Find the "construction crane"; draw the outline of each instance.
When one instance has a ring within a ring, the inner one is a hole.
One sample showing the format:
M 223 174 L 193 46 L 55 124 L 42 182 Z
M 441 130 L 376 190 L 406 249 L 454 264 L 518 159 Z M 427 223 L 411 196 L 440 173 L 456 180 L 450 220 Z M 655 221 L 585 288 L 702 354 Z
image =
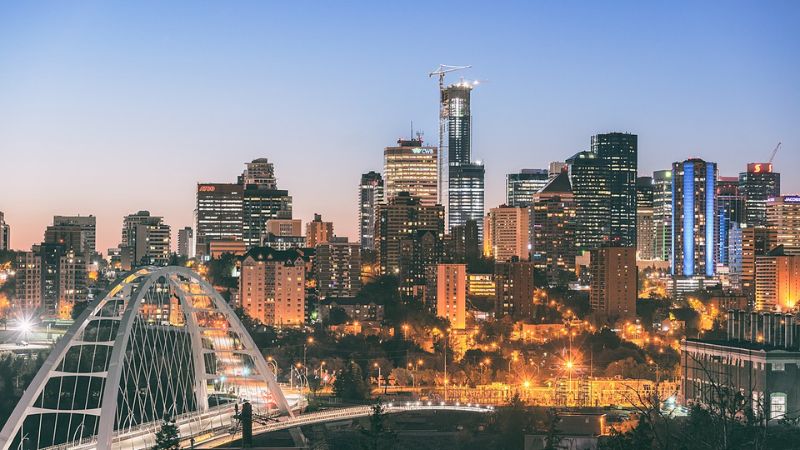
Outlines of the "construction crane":
M 456 66 L 440 64 L 438 68 L 428 74 L 429 78 L 431 77 L 438 76 L 440 99 L 439 136 L 439 141 L 438 146 L 439 156 L 438 160 L 439 164 L 439 179 L 437 197 L 440 204 L 447 205 L 443 198 L 443 182 L 446 176 L 444 172 L 447 166 L 445 159 L 448 156 L 445 151 L 444 144 L 444 136 L 446 131 L 447 115 L 445 100 L 443 94 L 445 86 L 444 84 L 445 76 L 448 73 L 471 68 L 471 65 L 461 66 Z
M 778 143 L 772 152 L 768 162 L 771 165 L 777 152 L 781 146 L 782 144 L 782 142 L 778 142 Z

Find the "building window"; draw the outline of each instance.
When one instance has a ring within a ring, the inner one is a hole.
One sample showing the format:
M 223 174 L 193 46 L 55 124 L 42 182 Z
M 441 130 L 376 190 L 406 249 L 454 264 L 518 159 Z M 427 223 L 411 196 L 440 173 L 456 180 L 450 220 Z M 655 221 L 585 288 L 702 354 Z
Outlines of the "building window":
M 772 371 L 784 371 L 785 369 L 785 363 L 772 363 Z
M 785 416 L 787 409 L 787 397 L 785 393 L 772 393 L 770 396 L 770 414 L 769 419 L 773 420 L 782 418 Z

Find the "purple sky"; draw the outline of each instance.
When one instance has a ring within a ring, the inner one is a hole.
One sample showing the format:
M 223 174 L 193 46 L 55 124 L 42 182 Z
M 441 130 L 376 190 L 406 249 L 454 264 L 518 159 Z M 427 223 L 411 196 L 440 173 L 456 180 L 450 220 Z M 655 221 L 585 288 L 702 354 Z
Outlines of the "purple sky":
M 335 223 L 337 234 L 356 238 L 356 189 L 361 172 L 382 169 L 382 148 L 409 133 L 411 119 L 430 141 L 436 141 L 437 91 L 427 73 L 441 63 L 474 65 L 464 76 L 485 81 L 473 94 L 473 158 L 484 160 L 487 170 L 487 208 L 504 202 L 504 175 L 510 171 L 540 167 L 588 148 L 590 136 L 596 132 L 627 131 L 639 134 L 640 172 L 646 174 L 692 155 L 719 162 L 721 175 L 734 176 L 750 161 L 766 159 L 778 140 L 784 142 L 774 166 L 783 173 L 784 193 L 800 192 L 800 182 L 793 174 L 800 165 L 800 30 L 800 2 L 591 2 L 503 3 L 365 2 L 331 6 L 298 2 L 8 2 L 0 2 L 0 206 L 12 228 L 12 247 L 22 250 L 39 241 L 54 214 L 95 214 L 98 218 L 98 247 L 102 252 L 119 243 L 122 215 L 144 209 L 163 216 L 174 230 L 191 224 L 197 181 L 234 181 L 248 160 L 265 156 L 275 163 L 280 187 L 294 195 L 295 217 L 308 221 L 316 211 Z

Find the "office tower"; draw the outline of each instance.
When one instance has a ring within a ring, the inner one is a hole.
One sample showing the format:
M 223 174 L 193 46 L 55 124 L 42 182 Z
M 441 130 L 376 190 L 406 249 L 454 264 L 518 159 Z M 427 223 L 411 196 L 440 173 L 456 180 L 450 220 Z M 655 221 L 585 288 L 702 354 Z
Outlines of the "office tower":
M 631 247 L 603 247 L 591 251 L 590 270 L 591 275 L 590 294 L 590 304 L 593 311 L 601 313 L 606 317 L 616 319 L 636 316 L 636 303 L 638 291 L 637 280 L 636 249 Z
M 242 240 L 243 197 L 244 189 L 242 185 L 230 183 L 204 183 L 197 186 L 196 225 L 196 255 L 205 257 L 209 255 L 209 245 L 211 241 L 223 239 Z
M 43 296 L 42 274 L 42 265 L 41 252 L 37 251 L 35 245 L 33 250 L 28 252 L 18 252 L 17 257 L 16 286 L 15 297 L 13 307 L 19 310 L 28 312 L 35 311 L 42 307 Z
M 46 229 L 44 235 L 44 243 L 49 244 L 61 244 L 68 250 L 73 250 L 77 253 L 87 256 L 86 247 L 86 242 L 85 233 L 79 225 L 61 224 L 63 225 L 49 225 Z
M 766 255 L 756 257 L 755 298 L 755 306 L 757 310 L 765 311 L 792 311 L 800 300 L 800 255 L 791 255 L 785 252 L 783 246 L 779 246 L 769 251 Z
M 637 225 L 636 185 L 638 158 L 638 137 L 634 134 L 614 132 L 592 136 L 591 141 L 591 151 L 596 154 L 603 163 L 607 171 L 607 175 L 610 199 L 609 208 L 610 217 L 609 228 L 609 243 L 614 246 L 631 247 L 636 247 Z
M 482 220 L 484 213 L 484 185 L 485 169 L 481 163 L 471 161 L 471 99 L 472 83 L 462 81 L 448 86 L 441 91 L 441 109 L 445 123 L 446 139 L 442 140 L 446 148 L 442 150 L 442 164 L 447 166 L 447 229 L 465 224 L 467 220 L 475 220 L 479 228 L 479 237 L 483 237 Z M 444 199 L 439 200 L 445 204 Z
M 265 232 L 267 221 L 271 219 L 290 219 L 292 215 L 292 198 L 286 190 L 281 190 L 252 185 L 244 187 L 242 206 L 242 239 L 248 248 L 260 245 L 261 239 Z
M 0 212 L 0 251 L 9 250 L 11 249 L 10 240 L 10 227 L 5 221 L 3 212 Z
M 518 173 L 507 174 L 506 179 L 506 205 L 514 207 L 530 207 L 533 202 L 533 195 L 545 186 L 550 179 L 548 170 L 544 169 L 523 169 Z
M 318 244 L 329 242 L 333 237 L 333 222 L 323 222 L 320 214 L 314 214 L 314 220 L 306 224 L 306 246 L 309 248 L 315 248 Z
M 544 188 L 534 195 L 532 219 L 531 258 L 537 268 L 543 269 L 547 276 L 549 284 L 554 285 L 558 284 L 562 273 L 575 270 L 576 249 L 575 244 L 575 232 L 576 208 L 569 177 L 566 172 L 562 172 L 548 183 Z
M 359 243 L 350 243 L 346 237 L 335 237 L 330 240 L 316 245 L 316 255 L 314 259 L 315 273 L 320 298 L 333 297 L 354 297 L 361 288 L 361 249 Z
M 437 264 L 436 269 L 436 316 L 449 320 L 451 329 L 462 330 L 466 328 L 466 285 L 467 277 L 465 264 Z
M 484 222 L 485 237 L 484 242 L 484 256 L 493 258 L 497 261 L 508 261 L 513 259 L 522 260 L 527 260 L 529 256 L 529 225 L 530 211 L 528 207 L 513 207 L 502 205 L 500 207 L 492 208 L 486 216 Z
M 413 139 L 407 140 L 399 139 L 397 147 L 386 147 L 384 151 L 384 193 L 387 200 L 397 196 L 402 192 L 408 192 L 411 196 L 419 198 L 422 205 L 431 206 L 437 204 L 437 197 L 438 181 L 437 175 L 438 153 L 436 147 L 424 146 L 421 139 Z
M 187 226 L 183 228 L 178 231 L 178 249 L 177 254 L 185 258 L 193 258 L 195 255 L 195 248 L 193 238 L 193 229 Z
M 749 163 L 747 166 L 747 171 L 739 173 L 739 190 L 745 201 L 745 210 L 744 223 L 750 226 L 766 226 L 766 203 L 769 198 L 780 196 L 781 191 L 780 182 L 780 173 L 774 172 L 772 163 Z
M 450 261 L 457 263 L 473 262 L 480 259 L 482 251 L 480 237 L 479 239 L 477 222 L 474 220 L 468 220 L 465 225 L 452 227 L 450 238 L 452 245 L 451 254 L 448 255 Z
M 495 318 L 501 318 L 507 315 L 516 320 L 531 318 L 533 309 L 534 279 L 534 266 L 532 262 L 516 262 L 500 262 L 495 264 L 494 280 L 495 284 Z
M 716 213 L 715 182 L 717 178 L 717 164 L 699 159 L 689 159 L 685 161 L 673 163 L 673 242 L 671 266 L 673 276 L 691 277 L 700 276 L 711 277 L 715 275 L 717 234 Z
M 548 176 L 550 179 L 554 178 L 559 175 L 559 174 L 568 170 L 568 166 L 566 162 L 558 161 L 553 161 L 555 162 L 550 162 L 548 170 Z
M 299 219 L 269 219 L 266 223 L 266 233 L 278 236 L 302 236 L 302 221 Z
M 81 246 L 82 251 L 86 253 L 88 257 L 91 257 L 97 253 L 96 242 L 96 217 L 92 215 L 84 216 L 77 215 L 79 216 L 54 216 L 53 223 L 53 227 L 68 226 L 79 226 L 83 234 L 83 238 L 84 240 Z
M 671 257 L 672 239 L 672 170 L 661 170 L 653 172 L 653 214 L 654 236 L 654 259 L 665 261 L 670 261 Z
M 448 221 L 450 229 L 455 226 L 463 225 L 469 220 L 475 220 L 478 225 L 479 238 L 483 238 L 483 216 L 485 211 L 484 202 L 484 184 L 485 170 L 483 164 L 479 163 L 466 163 L 449 167 L 450 176 L 448 184 L 448 194 L 449 202 Z
M 124 217 L 123 222 L 122 241 L 120 245 L 123 259 L 122 267 L 128 269 L 144 265 L 156 265 L 163 266 L 168 265 L 171 252 L 171 231 L 169 225 L 163 223 L 163 218 L 159 216 L 151 216 L 149 211 L 141 211 Z
M 793 255 L 800 255 L 800 196 L 790 195 L 771 198 L 766 202 L 766 222 L 771 236 L 770 247 L 774 248 L 778 246 L 783 246 L 786 254 Z
M 716 190 L 718 251 L 717 262 L 727 267 L 730 267 L 730 236 L 735 224 L 742 224 L 744 216 L 744 203 L 743 198 L 739 193 L 739 187 L 738 178 L 734 177 L 719 177 L 716 183 Z
M 375 246 L 381 274 L 399 276 L 404 295 L 415 295 L 416 286 L 425 286 L 425 269 L 431 265 L 440 262 L 442 254 L 442 242 L 444 235 L 444 208 L 440 205 L 431 206 L 423 205 L 420 200 L 404 191 L 394 197 L 390 197 L 388 203 L 379 205 L 377 211 Z
M 374 250 L 375 220 L 375 213 L 377 205 L 383 202 L 384 190 L 384 182 L 382 176 L 374 171 L 367 172 L 369 173 L 362 174 L 359 186 L 359 231 L 360 244 L 363 249 Z
M 239 286 L 240 299 L 239 303 L 249 316 L 269 326 L 287 327 L 301 327 L 305 319 L 305 271 L 306 257 L 302 251 L 295 249 L 280 251 L 264 247 L 254 247 L 248 251 L 242 259 Z
M 655 259 L 655 235 L 654 212 L 654 196 L 653 181 L 652 177 L 639 177 L 636 184 L 637 196 L 637 258 L 643 260 L 651 260 Z
M 277 186 L 274 168 L 273 164 L 269 162 L 267 158 L 258 158 L 249 163 L 246 163 L 246 168 L 241 177 L 239 184 L 246 186 L 254 185 L 262 188 L 276 190 Z
M 574 198 L 576 214 L 575 244 L 579 251 L 592 249 L 608 244 L 610 228 L 610 184 L 606 166 L 597 154 L 593 152 L 586 151 L 578 153 L 567 160 L 571 187 Z

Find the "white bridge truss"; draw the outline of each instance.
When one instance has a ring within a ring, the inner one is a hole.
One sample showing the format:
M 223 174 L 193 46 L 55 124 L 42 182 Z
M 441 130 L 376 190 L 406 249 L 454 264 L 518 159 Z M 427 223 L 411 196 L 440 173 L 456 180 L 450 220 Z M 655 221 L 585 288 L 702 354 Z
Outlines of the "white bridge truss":
M 89 306 L 53 349 L 0 433 L 0 450 L 37 449 L 52 447 L 68 448 L 88 443 L 100 449 L 129 448 L 129 436 L 153 435 L 165 418 L 176 419 L 183 429 L 199 434 L 208 424 L 208 417 L 216 411 L 230 410 L 234 402 L 248 399 L 260 413 L 294 415 L 272 372 L 250 336 L 227 303 L 210 285 L 189 269 L 180 267 L 148 267 L 133 272 L 117 282 L 101 300 Z

